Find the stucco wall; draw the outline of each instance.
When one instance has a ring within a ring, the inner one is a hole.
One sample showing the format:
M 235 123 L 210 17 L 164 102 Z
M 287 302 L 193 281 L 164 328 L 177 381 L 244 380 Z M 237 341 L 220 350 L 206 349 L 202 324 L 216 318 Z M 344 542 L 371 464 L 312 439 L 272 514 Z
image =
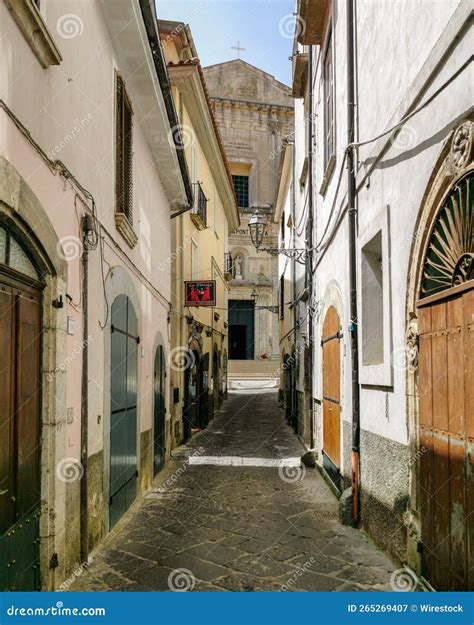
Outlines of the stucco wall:
M 443 146 L 453 127 L 468 114 L 472 103 L 472 65 L 453 76 L 469 58 L 472 33 L 466 23 L 471 7 L 463 1 L 375 3 L 368 1 L 357 2 L 357 85 L 356 138 L 361 141 L 376 137 L 422 103 L 447 81 L 452 81 L 429 105 L 410 119 L 397 134 L 387 136 L 360 148 L 357 153 L 358 249 L 363 243 L 364 234 L 388 212 L 389 216 L 382 228 L 389 244 L 383 255 L 384 284 L 389 284 L 390 298 L 384 305 L 383 333 L 391 342 L 388 358 L 384 356 L 388 371 L 382 383 L 362 385 L 360 397 L 362 520 L 371 533 L 400 559 L 406 558 L 406 530 L 410 491 L 406 465 L 410 461 L 409 442 L 414 435 L 409 429 L 411 417 L 407 408 L 406 368 L 404 364 L 408 282 L 413 244 L 419 234 L 415 229 L 424 195 Z M 346 485 L 350 467 L 351 376 L 349 324 L 349 257 L 347 216 L 344 212 L 347 173 L 342 163 L 347 142 L 346 53 L 345 3 L 336 3 L 332 15 L 334 47 L 336 162 L 326 190 L 322 184 L 325 174 L 323 152 L 324 137 L 322 105 L 321 47 L 314 48 L 315 153 L 315 236 L 317 262 L 314 281 L 318 311 L 315 317 L 314 396 L 320 402 L 322 391 L 321 332 L 324 314 L 336 290 L 340 295 L 342 386 L 341 466 Z M 305 149 L 303 103 L 296 106 L 297 177 Z M 363 323 L 361 316 L 360 256 L 358 256 L 359 322 Z M 321 415 L 316 426 L 322 447 Z M 385 539 L 388 532 L 394 535 L 390 545 Z M 296 208 L 301 211 L 302 199 L 301 193 Z
M 93 547 L 107 529 L 107 492 L 109 471 L 110 355 L 110 310 L 115 296 L 123 292 L 130 293 L 139 320 L 138 387 L 139 404 L 137 428 L 138 465 L 142 488 L 150 484 L 152 472 L 151 459 L 142 448 L 152 433 L 154 347 L 158 336 L 162 337 L 166 356 L 169 351 L 168 309 L 171 292 L 169 259 L 171 250 L 170 211 L 160 177 L 137 118 L 134 124 L 133 172 L 134 224 L 139 243 L 131 250 L 116 228 L 114 214 L 115 178 L 114 149 L 114 72 L 121 69 L 110 43 L 110 37 L 97 3 L 53 2 L 45 3 L 43 17 L 63 57 L 60 65 L 43 70 L 3 2 L 0 6 L 2 73 L 0 80 L 0 97 L 29 132 L 33 141 L 53 160 L 60 159 L 79 182 L 94 198 L 97 210 L 99 245 L 89 253 L 89 330 L 88 439 L 91 469 L 88 493 L 90 522 L 89 537 Z M 78 527 L 69 520 L 79 518 L 79 482 L 65 489 L 56 473 L 57 464 L 66 457 L 80 460 L 81 413 L 82 327 L 83 312 L 81 251 L 68 256 L 61 294 L 64 302 L 57 354 L 49 366 L 54 373 L 60 404 L 50 404 L 48 419 L 61 424 L 55 431 L 43 432 L 46 449 L 42 470 L 49 478 L 45 481 L 42 496 L 56 513 L 54 524 L 43 522 L 44 557 L 42 563 L 44 588 L 52 588 L 60 583 L 79 559 Z M 5 113 L 0 111 L 0 151 L 34 195 L 42 212 L 38 215 L 24 213 L 25 224 L 36 232 L 41 243 L 45 236 L 40 221 L 48 220 L 58 242 L 50 250 L 51 256 L 67 254 L 68 236 L 76 247 L 81 238 L 80 222 L 89 201 L 58 173 L 53 171 Z M 67 12 L 78 14 L 82 24 L 81 34 L 69 38 L 62 36 L 57 21 Z M 58 552 L 59 568 L 49 570 L 49 557 L 53 551 Z M 67 316 L 75 320 L 74 334 L 65 335 Z

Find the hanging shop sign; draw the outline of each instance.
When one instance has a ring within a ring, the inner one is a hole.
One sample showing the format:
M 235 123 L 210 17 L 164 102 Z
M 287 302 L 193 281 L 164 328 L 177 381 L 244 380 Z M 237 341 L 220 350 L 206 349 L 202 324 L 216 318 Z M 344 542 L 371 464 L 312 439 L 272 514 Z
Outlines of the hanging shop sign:
M 216 305 L 216 284 L 215 280 L 210 280 L 206 281 L 185 281 L 185 307 L 195 306 L 210 306 L 212 307 Z

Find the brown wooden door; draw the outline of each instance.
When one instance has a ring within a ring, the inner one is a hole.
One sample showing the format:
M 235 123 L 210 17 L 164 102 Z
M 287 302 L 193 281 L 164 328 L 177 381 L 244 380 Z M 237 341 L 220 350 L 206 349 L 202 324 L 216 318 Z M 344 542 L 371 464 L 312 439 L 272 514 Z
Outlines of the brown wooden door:
M 8 279 L 4 282 L 0 280 L 0 514 L 0 590 L 36 590 L 39 583 L 38 556 L 38 526 L 40 493 L 39 472 L 40 426 L 40 356 L 41 334 L 40 311 L 40 293 L 33 288 L 18 286 Z
M 469 570 L 474 564 L 473 551 L 474 497 L 472 456 L 474 449 L 474 396 L 473 392 L 474 374 L 474 291 L 472 282 L 462 291 L 452 289 L 429 303 L 418 308 L 419 342 L 419 436 L 420 454 L 419 483 L 422 541 L 422 569 L 424 577 L 438 590 L 473 590 L 473 576 L 469 582 Z
M 323 447 L 325 467 L 333 481 L 339 486 L 340 450 L 340 338 L 340 319 L 334 307 L 330 307 L 327 311 L 323 326 L 322 346 L 323 354 Z

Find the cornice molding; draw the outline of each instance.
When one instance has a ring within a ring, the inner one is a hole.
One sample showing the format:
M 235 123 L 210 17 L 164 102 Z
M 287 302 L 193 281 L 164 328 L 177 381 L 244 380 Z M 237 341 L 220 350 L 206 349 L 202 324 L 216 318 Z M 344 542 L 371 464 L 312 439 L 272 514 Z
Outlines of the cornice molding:
M 220 104 L 225 107 L 232 107 L 251 108 L 259 110 L 273 110 L 292 115 L 294 114 L 294 107 L 273 103 L 266 103 L 254 101 L 241 100 L 228 98 L 210 96 L 211 104 Z
M 172 85 L 177 88 L 181 94 L 194 130 L 205 155 L 214 178 L 217 190 L 220 195 L 230 230 L 236 228 L 239 223 L 239 217 L 233 188 L 229 176 L 227 165 L 224 159 L 214 125 L 212 113 L 209 106 L 198 63 L 189 63 L 179 65 L 168 64 L 168 71 Z

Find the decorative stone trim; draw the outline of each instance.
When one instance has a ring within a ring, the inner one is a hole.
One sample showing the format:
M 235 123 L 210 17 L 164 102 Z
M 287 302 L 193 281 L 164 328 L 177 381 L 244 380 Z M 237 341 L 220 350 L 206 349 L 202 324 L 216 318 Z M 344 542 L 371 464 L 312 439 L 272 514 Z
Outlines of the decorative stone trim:
M 115 219 L 116 227 L 129 246 L 132 248 L 136 245 L 138 241 L 138 237 L 129 221 L 126 216 L 122 213 L 115 213 Z
M 474 125 L 471 121 L 466 120 L 456 129 L 453 135 L 449 154 L 446 160 L 446 167 L 449 174 L 454 176 L 458 174 L 472 161 L 473 150 L 474 140 L 473 142 L 474 129 Z
M 336 161 L 336 157 L 334 153 L 330 158 L 325 171 L 319 192 L 320 195 L 324 196 L 333 173 L 335 166 Z
M 419 338 L 417 318 L 413 317 L 409 322 L 407 326 L 405 339 L 406 345 L 406 366 L 409 371 L 415 371 L 418 367 Z
M 29 45 L 43 68 L 47 68 L 52 65 L 58 65 L 62 62 L 62 57 L 36 5 L 33 0 L 24 0 L 22 3 L 17 0 L 5 0 L 6 5 Z

